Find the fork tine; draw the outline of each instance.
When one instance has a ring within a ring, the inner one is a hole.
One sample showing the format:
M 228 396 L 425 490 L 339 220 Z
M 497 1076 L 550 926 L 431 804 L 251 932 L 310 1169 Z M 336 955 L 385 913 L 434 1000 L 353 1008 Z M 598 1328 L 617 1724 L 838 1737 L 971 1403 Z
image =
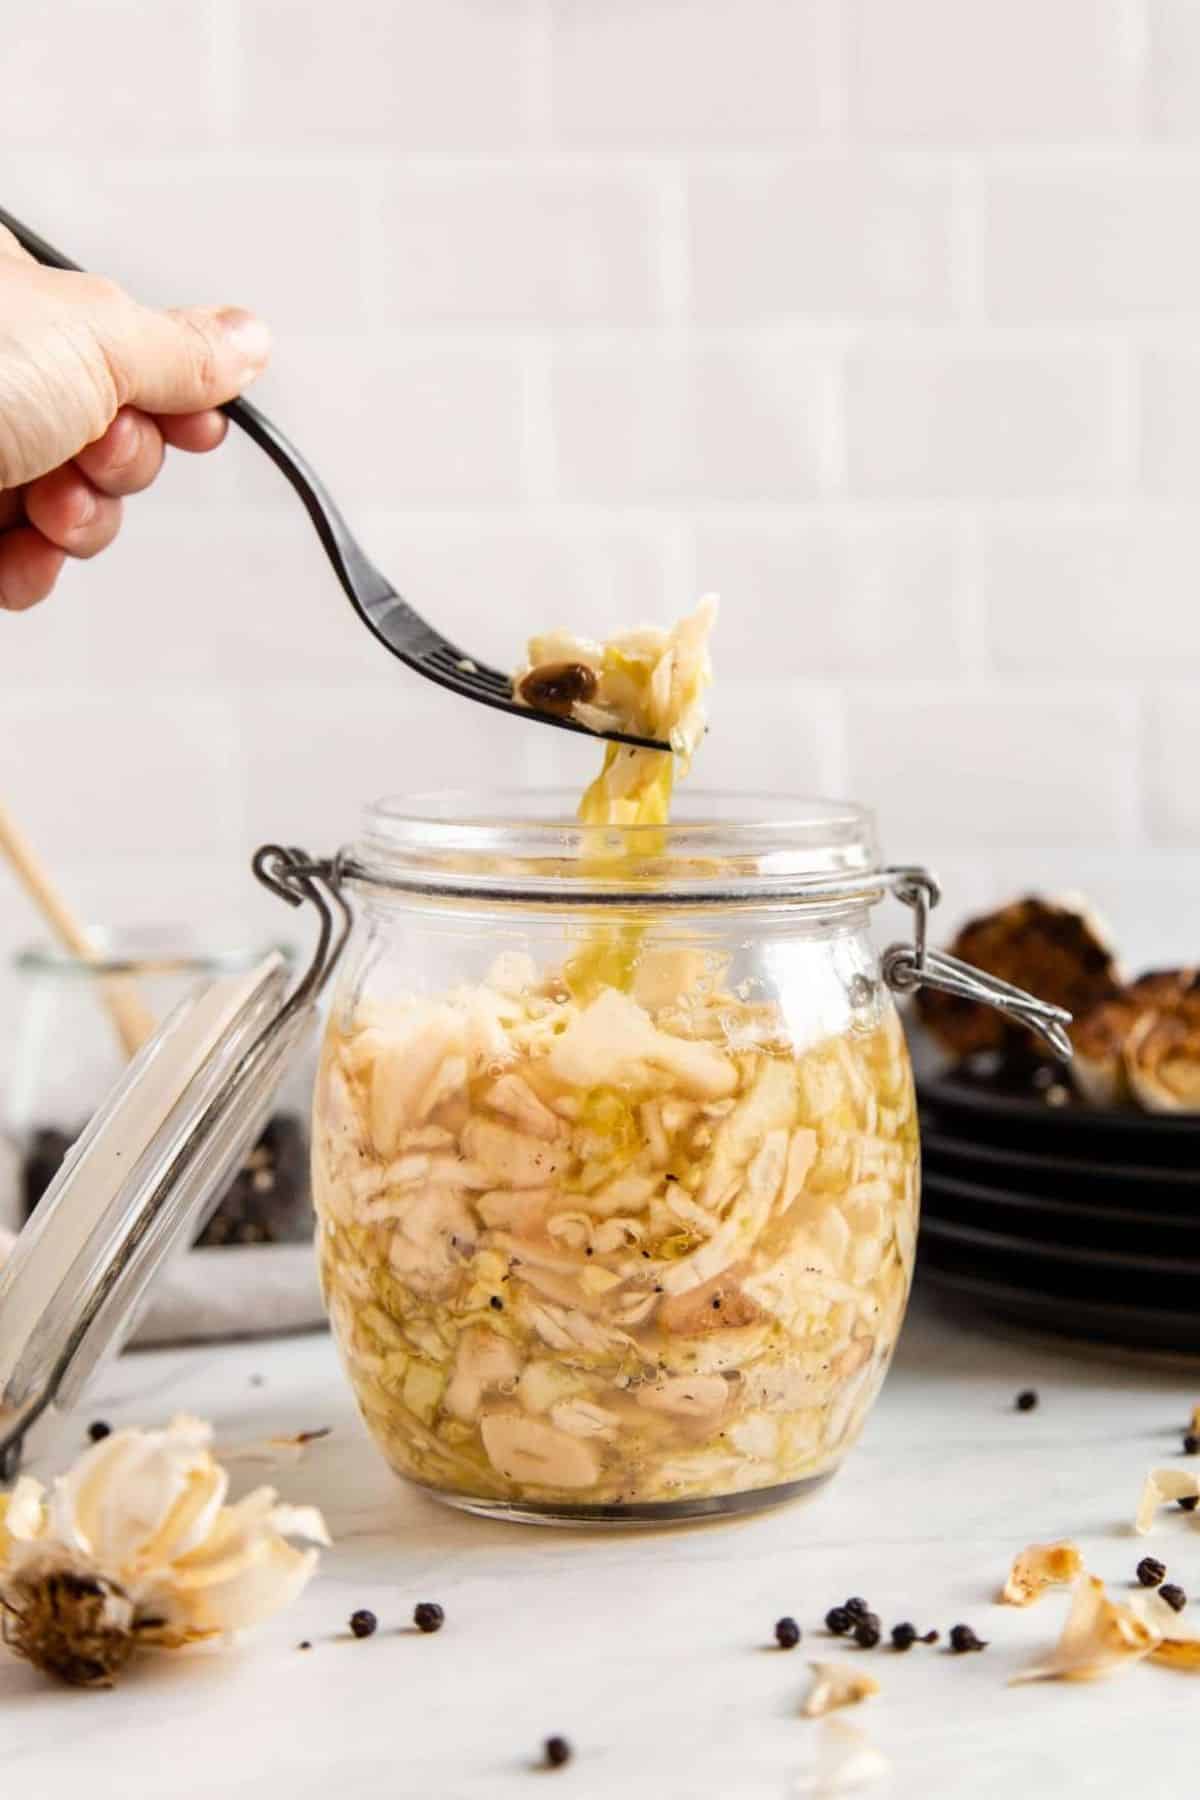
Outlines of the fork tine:
M 542 724 L 582 735 L 597 743 L 608 742 L 665 753 L 669 752 L 670 746 L 660 741 L 617 731 L 597 732 L 573 719 L 533 709 L 514 700 L 507 684 L 504 690 L 468 686 L 469 677 L 426 662 L 420 666 L 420 673 L 448 690 L 472 701 L 515 716 L 533 719 Z
M 460 677 L 466 682 L 480 684 L 496 690 L 511 692 L 511 679 L 499 671 L 487 665 L 481 665 L 471 658 L 448 647 L 432 652 L 429 660 L 455 677 Z
M 429 653 L 422 666 L 431 677 L 452 690 L 479 702 L 518 714 L 531 712 L 539 721 L 604 741 L 613 741 L 635 747 L 663 750 L 670 748 L 657 740 L 617 732 L 598 733 L 577 721 L 531 708 L 514 700 L 511 677 L 488 665 L 478 663 L 446 640 Z
M 510 679 L 488 665 L 475 665 L 464 670 L 461 660 L 432 651 L 427 657 L 411 665 L 428 678 L 451 691 L 475 702 L 518 716 L 531 716 L 539 722 L 586 736 L 596 741 L 610 741 L 637 748 L 667 751 L 669 746 L 659 741 L 631 734 L 616 732 L 599 733 L 573 719 L 533 709 L 514 700 Z

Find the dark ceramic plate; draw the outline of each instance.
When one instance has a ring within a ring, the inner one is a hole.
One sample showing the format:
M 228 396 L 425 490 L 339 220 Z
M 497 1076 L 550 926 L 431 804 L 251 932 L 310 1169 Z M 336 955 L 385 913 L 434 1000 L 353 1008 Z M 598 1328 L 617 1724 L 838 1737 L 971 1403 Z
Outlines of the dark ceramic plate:
M 1025 1283 L 1046 1291 L 1067 1292 L 1154 1307 L 1160 1304 L 1186 1306 L 1200 1291 L 1200 1253 L 1189 1257 L 1156 1254 L 1150 1247 L 1135 1251 L 1102 1249 L 1074 1242 L 1041 1238 L 1033 1240 L 1021 1234 L 950 1220 L 926 1210 L 921 1223 L 921 1237 L 970 1255 L 981 1275 L 1004 1259 L 1025 1270 Z
M 1200 1115 L 1150 1115 L 1133 1110 L 1096 1108 L 1072 1104 L 1054 1106 L 1035 1094 L 1010 1093 L 952 1071 L 944 1074 L 925 1074 L 918 1082 L 919 1103 L 936 1131 L 1025 1153 L 1062 1155 L 1183 1170 L 1200 1170 Z
M 941 1129 L 934 1114 L 922 1116 L 921 1142 L 926 1169 L 948 1179 L 976 1181 L 1022 1194 L 1028 1193 L 1089 1207 L 1097 1204 L 1137 1207 L 1147 1203 L 1160 1211 L 1194 1216 L 1200 1224 L 1200 1158 L 1193 1169 L 1184 1165 L 1167 1167 L 1093 1159 L 1085 1144 L 1078 1144 L 1079 1156 L 1066 1154 L 1076 1143 L 1075 1139 L 1059 1146 L 1063 1154 L 1014 1149 L 997 1143 L 982 1143 L 949 1129 Z
M 1077 1200 L 1067 1202 L 983 1184 L 953 1180 L 927 1168 L 923 1177 L 923 1206 L 926 1219 L 975 1227 L 1041 1243 L 1114 1252 L 1123 1255 L 1193 1258 L 1200 1266 L 1200 1209 L 1191 1217 L 1138 1207 L 1088 1206 Z
M 1122 1306 L 1081 1297 L 1043 1293 L 1022 1283 L 1020 1273 L 978 1272 L 930 1239 L 926 1241 L 918 1265 L 918 1289 L 936 1294 L 977 1325 L 981 1314 L 1020 1328 L 1093 1343 L 1104 1343 L 1177 1354 L 1200 1355 L 1200 1309 L 1177 1311 L 1140 1306 Z

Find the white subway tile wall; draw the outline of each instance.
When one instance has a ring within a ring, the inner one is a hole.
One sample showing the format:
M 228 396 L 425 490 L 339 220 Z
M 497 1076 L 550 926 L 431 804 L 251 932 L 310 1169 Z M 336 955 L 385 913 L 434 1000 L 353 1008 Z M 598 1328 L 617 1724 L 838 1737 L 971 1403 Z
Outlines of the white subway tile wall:
M 60 0 L 26 12 L 0 59 L 0 200 L 75 255 L 155 302 L 243 301 L 271 319 L 278 350 L 258 397 L 310 454 L 398 586 L 473 648 L 511 662 L 532 628 L 671 618 L 709 587 L 724 595 L 714 729 L 697 778 L 764 788 L 845 790 L 878 804 L 892 855 L 944 863 L 952 918 L 1028 884 L 1089 889 L 1138 960 L 1200 954 L 1200 250 L 1200 5 L 1192 0 L 362 0 L 302 9 L 281 0 Z M 121 924 L 163 918 L 260 932 L 290 925 L 254 892 L 247 856 L 265 836 L 335 847 L 370 794 L 446 782 L 581 779 L 588 747 L 445 700 L 395 667 L 354 622 L 290 489 L 245 441 L 206 460 L 173 456 L 156 492 L 129 504 L 122 540 L 30 615 L 0 618 L 4 794 L 86 912 Z M 0 961 L 36 927 L 23 898 L 0 876 Z

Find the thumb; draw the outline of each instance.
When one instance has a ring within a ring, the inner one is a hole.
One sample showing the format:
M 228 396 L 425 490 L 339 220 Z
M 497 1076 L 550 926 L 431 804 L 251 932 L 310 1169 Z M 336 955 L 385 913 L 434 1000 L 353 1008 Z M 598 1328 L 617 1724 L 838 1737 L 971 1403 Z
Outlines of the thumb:
M 107 322 L 105 350 L 118 382 L 122 402 L 152 413 L 191 413 L 214 407 L 236 396 L 264 370 L 270 353 L 270 330 L 254 315 L 239 308 L 194 307 L 163 312 L 130 305 Z

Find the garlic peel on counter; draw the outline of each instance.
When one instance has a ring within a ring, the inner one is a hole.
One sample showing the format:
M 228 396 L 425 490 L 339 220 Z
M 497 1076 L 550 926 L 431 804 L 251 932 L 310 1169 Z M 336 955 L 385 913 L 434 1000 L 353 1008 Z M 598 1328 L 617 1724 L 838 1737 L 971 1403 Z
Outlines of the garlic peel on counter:
M 1144 1608 L 1112 1601 L 1099 1577 L 1083 1576 L 1076 1585 L 1072 1603 L 1061 1637 L 1049 1655 L 1011 1677 L 1011 1683 L 1047 1680 L 1092 1680 L 1109 1676 L 1153 1654 L 1162 1647 L 1165 1635 L 1157 1620 L 1149 1619 Z
M 790 1791 L 798 1797 L 806 1796 L 813 1800 L 826 1800 L 833 1796 L 859 1791 L 886 1778 L 891 1770 L 891 1763 L 860 1731 L 839 1716 L 823 1720 L 813 1765 L 799 1779 Z
M 1067 1540 L 1053 1543 L 1030 1545 L 1015 1558 L 1001 1595 L 1002 1601 L 1011 1605 L 1026 1606 L 1034 1603 L 1049 1586 L 1068 1584 L 1084 1572 L 1083 1556 L 1076 1545 Z
M 868 1673 L 850 1663 L 814 1661 L 809 1664 L 813 1679 L 800 1709 L 803 1717 L 820 1717 L 839 1708 L 859 1703 L 879 1692 L 879 1683 Z
M 1147 1535 L 1153 1527 L 1159 1510 L 1165 1505 L 1187 1499 L 1200 1498 L 1200 1476 L 1191 1471 L 1172 1468 L 1159 1468 L 1153 1470 L 1146 1476 L 1134 1521 L 1134 1530 L 1139 1535 Z
M 331 1542 L 319 1510 L 280 1504 L 274 1489 L 264 1487 L 227 1506 L 228 1474 L 212 1455 L 210 1426 L 182 1415 L 163 1430 L 119 1430 L 89 1449 L 48 1492 L 33 1478 L 22 1478 L 8 1497 L 0 1496 L 0 1624 L 8 1647 L 45 1671 L 75 1685 L 108 1686 L 138 1645 L 172 1648 L 243 1629 L 277 1612 L 299 1594 L 316 1568 L 319 1546 Z

